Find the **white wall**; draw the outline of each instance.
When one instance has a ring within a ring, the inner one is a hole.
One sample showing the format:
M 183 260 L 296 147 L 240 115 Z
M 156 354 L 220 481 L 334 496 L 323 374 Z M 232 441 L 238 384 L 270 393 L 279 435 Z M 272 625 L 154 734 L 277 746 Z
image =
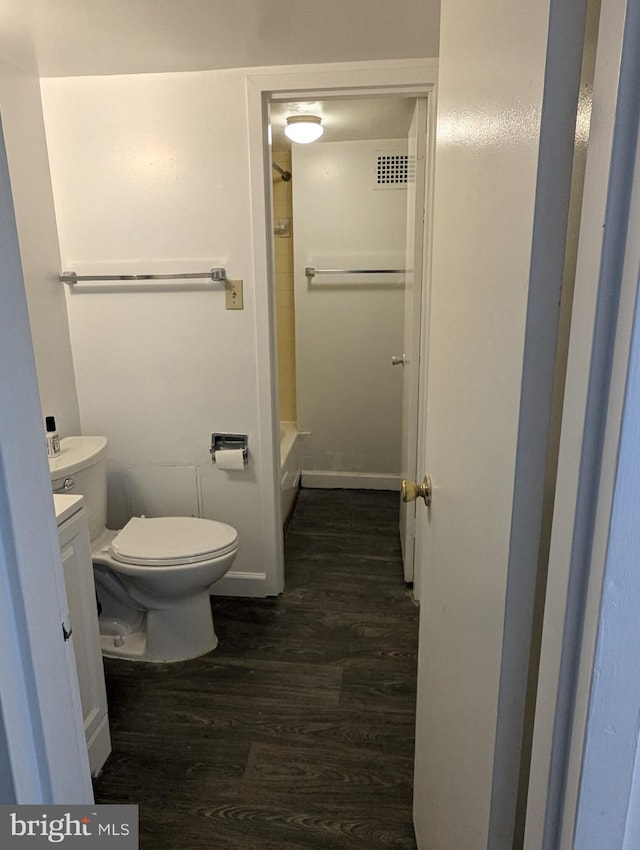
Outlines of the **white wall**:
M 330 268 L 404 268 L 406 219 L 406 188 L 375 188 L 377 153 L 406 153 L 406 140 L 319 143 L 292 147 L 297 400 L 298 428 L 312 433 L 305 443 L 303 483 L 309 486 L 397 487 L 400 465 L 402 367 L 391 367 L 391 355 L 402 354 L 404 291 L 402 276 L 318 275 L 310 281 L 304 274 L 305 267 Z
M 75 669 L 59 628 L 67 607 L 41 417 L 41 400 L 46 414 L 54 413 L 63 427 L 77 428 L 79 419 L 71 359 L 64 295 L 57 281 L 58 263 L 57 239 L 37 75 L 19 25 L 21 21 L 3 1 L 1 18 L 0 103 L 4 141 L 0 141 L 0 301 L 0 576 L 0 640 L 2 644 L 0 751 L 0 801 L 26 803 L 86 803 L 93 799 Z M 32 336 L 38 338 L 34 363 Z M 14 9 L 24 13 L 26 3 Z M 25 289 L 29 299 L 29 319 Z M 36 366 L 40 395 L 36 385 Z
M 369 0 L 255 0 L 181 0 L 177 2 L 133 2 L 121 0 L 0 0 L 1 6 L 13 1 L 29 8 L 40 68 L 44 77 L 208 70 L 237 67 L 391 59 L 437 55 L 440 0 L 396 0 L 392 3 Z M 61 50 L 60 44 L 73 46 Z
M 236 71 L 42 80 L 43 98 L 63 266 L 85 274 L 107 269 L 113 273 L 206 271 L 213 265 L 225 265 L 229 277 L 244 279 L 244 311 L 225 311 L 223 286 L 137 290 L 131 287 L 69 292 L 68 304 L 83 433 L 105 434 L 109 441 L 110 475 L 110 526 L 119 528 L 132 512 L 194 514 L 226 521 L 238 528 L 241 548 L 231 573 L 237 578 L 218 585 L 219 592 L 262 593 L 276 589 L 264 579 L 275 554 L 268 550 L 262 515 L 276 510 L 262 470 L 271 462 L 260 454 L 256 355 L 256 326 L 247 142 L 245 76 Z M 212 431 L 249 434 L 250 464 L 245 472 L 227 473 L 212 465 L 209 452 Z
M 0 58 L 0 112 L 4 131 L 18 231 L 23 272 L 27 297 L 43 416 L 54 414 L 60 433 L 77 433 L 79 428 L 79 414 L 70 344 L 67 314 L 63 289 L 58 281 L 59 265 L 58 243 L 38 77 L 35 72 L 15 64 L 15 56 L 13 62 Z

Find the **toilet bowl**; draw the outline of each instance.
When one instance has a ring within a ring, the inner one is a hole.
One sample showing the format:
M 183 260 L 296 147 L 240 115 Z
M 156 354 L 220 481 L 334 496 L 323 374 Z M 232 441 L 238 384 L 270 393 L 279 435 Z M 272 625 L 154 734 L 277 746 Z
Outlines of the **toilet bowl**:
M 193 517 L 134 517 L 119 531 L 106 529 L 106 439 L 102 437 L 69 437 L 61 440 L 61 456 L 49 459 L 53 489 L 84 495 L 88 514 L 103 655 L 150 662 L 173 662 L 197 657 L 213 650 L 217 644 L 210 604 L 210 587 L 227 573 L 237 553 L 238 537 L 236 530 L 226 523 Z

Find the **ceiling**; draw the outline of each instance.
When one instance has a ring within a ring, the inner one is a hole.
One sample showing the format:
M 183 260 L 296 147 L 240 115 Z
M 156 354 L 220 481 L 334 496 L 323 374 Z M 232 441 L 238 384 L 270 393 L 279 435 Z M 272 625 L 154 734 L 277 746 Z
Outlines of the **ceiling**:
M 437 55 L 439 27 L 439 0 L 0 0 L 0 51 L 5 59 L 17 35 L 28 44 L 40 76 L 70 76 L 185 71 L 365 60 L 432 57 Z
M 373 139 L 406 139 L 415 103 L 415 98 L 395 96 L 391 97 L 372 97 L 363 98 L 337 98 L 319 101 L 307 102 L 300 101 L 284 103 L 272 103 L 270 117 L 273 145 L 289 144 L 283 132 L 287 116 L 302 113 L 316 115 L 322 118 L 324 133 L 319 142 L 350 141 Z
M 0 60 L 36 69 L 41 77 L 160 73 L 366 60 L 403 59 L 437 56 L 439 32 L 439 0 L 220 0 L 0 0 Z M 372 97 L 354 100 L 334 99 L 315 103 L 272 104 L 272 125 L 275 143 L 282 137 L 286 116 L 294 112 L 311 110 L 322 117 L 325 130 L 324 141 L 405 138 L 412 110 L 412 99 Z

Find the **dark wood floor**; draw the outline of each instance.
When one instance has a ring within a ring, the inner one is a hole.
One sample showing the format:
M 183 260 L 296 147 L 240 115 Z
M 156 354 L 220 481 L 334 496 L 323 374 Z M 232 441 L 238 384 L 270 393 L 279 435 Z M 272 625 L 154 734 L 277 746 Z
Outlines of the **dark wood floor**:
M 411 813 L 418 611 L 403 581 L 397 532 L 398 494 L 381 492 L 302 490 L 286 538 L 286 591 L 279 599 L 213 599 L 214 620 L 220 644 L 213 653 L 193 661 L 169 665 L 150 665 L 105 659 L 113 745 L 112 754 L 95 786 L 97 803 L 139 802 L 141 850 L 342 850 L 415 847 Z

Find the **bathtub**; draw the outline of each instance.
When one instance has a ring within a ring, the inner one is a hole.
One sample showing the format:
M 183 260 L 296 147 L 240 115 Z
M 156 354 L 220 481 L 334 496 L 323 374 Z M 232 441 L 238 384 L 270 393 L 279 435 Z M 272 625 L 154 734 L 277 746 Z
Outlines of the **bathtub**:
M 298 433 L 295 423 L 289 422 L 280 422 L 280 429 L 281 490 L 281 505 L 283 524 L 286 525 L 294 506 L 300 484 L 302 461 L 302 435 Z

